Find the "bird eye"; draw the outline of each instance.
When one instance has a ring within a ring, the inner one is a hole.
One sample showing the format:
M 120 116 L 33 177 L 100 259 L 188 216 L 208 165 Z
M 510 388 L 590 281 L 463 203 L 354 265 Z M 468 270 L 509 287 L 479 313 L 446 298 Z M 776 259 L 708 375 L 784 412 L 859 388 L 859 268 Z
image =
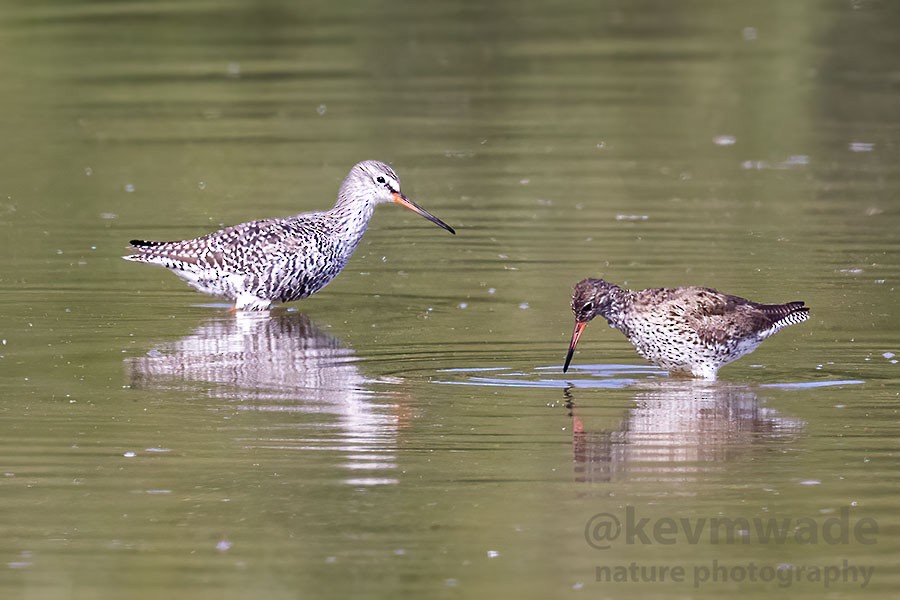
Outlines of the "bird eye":
M 583 305 L 582 310 L 584 312 L 589 312 L 593 309 L 593 305 L 592 302 L 588 302 Z
M 385 184 L 386 182 L 385 178 L 383 176 L 379 176 L 376 178 L 376 182 L 380 184 Z

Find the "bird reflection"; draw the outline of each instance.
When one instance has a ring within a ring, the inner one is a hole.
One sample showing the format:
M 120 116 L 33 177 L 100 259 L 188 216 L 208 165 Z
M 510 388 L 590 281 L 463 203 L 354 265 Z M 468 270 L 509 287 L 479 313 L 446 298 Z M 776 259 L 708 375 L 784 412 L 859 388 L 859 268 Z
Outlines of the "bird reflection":
M 197 390 L 197 382 L 212 397 L 235 401 L 238 410 L 298 413 L 310 416 L 289 424 L 275 423 L 268 438 L 265 431 L 256 431 L 256 438 L 248 444 L 255 448 L 338 451 L 346 455 L 343 465 L 355 474 L 344 482 L 356 485 L 393 484 L 397 479 L 381 476 L 382 470 L 396 468 L 395 455 L 398 420 L 390 405 L 383 402 L 368 388 L 372 382 L 360 372 L 354 352 L 313 324 L 307 316 L 296 312 L 280 313 L 240 313 L 220 316 L 204 323 L 192 334 L 174 342 L 159 345 L 144 356 L 125 359 L 132 387 Z M 284 429 L 292 426 L 298 435 L 294 436 Z
M 762 406 L 756 392 L 750 387 L 700 381 L 667 379 L 643 382 L 635 388 L 635 405 L 620 422 L 611 427 L 595 428 L 586 423 L 590 415 L 578 407 L 571 387 L 565 390 L 566 404 L 573 421 L 573 446 L 576 481 L 609 481 L 617 479 L 687 481 L 709 471 L 726 469 L 729 463 L 758 448 L 792 440 L 805 424 L 801 421 L 782 417 L 775 410 Z

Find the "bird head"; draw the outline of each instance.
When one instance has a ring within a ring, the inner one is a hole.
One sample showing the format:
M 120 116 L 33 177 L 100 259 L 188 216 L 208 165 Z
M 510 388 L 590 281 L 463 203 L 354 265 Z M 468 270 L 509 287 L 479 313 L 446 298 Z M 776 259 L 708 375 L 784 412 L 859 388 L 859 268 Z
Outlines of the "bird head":
M 376 160 L 367 160 L 356 164 L 351 170 L 342 186 L 342 192 L 351 197 L 365 198 L 372 204 L 395 202 L 413 211 L 451 233 L 456 234 L 454 229 L 416 204 L 400 192 L 400 179 L 392 168 L 386 164 Z
M 575 350 L 577 343 L 588 323 L 599 315 L 607 315 L 611 307 L 612 299 L 610 292 L 615 286 L 601 279 L 588 278 L 581 281 L 575 286 L 571 302 L 571 307 L 575 317 L 575 326 L 566 358 L 563 371 L 567 371 Z

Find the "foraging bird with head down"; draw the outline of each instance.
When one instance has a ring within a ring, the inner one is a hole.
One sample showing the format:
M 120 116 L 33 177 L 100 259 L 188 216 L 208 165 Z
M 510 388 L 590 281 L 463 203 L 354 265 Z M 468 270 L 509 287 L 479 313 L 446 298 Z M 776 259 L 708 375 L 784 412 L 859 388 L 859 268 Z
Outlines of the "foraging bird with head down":
M 391 167 L 379 161 L 368 160 L 355 164 L 341 184 L 335 206 L 327 211 L 305 213 L 290 217 L 252 221 L 223 229 L 194 239 L 168 242 L 132 240 L 130 244 L 135 253 L 122 258 L 166 267 L 201 292 L 234 299 L 236 310 L 266 310 L 275 302 L 288 302 L 308 297 L 325 287 L 344 267 L 363 237 L 376 205 L 389 202 L 401 204 L 453 234 L 454 229 L 401 194 L 399 178 Z
M 715 380 L 719 368 L 753 351 L 767 338 L 785 327 L 806 321 L 810 313 L 802 301 L 779 304 L 762 304 L 702 287 L 658 288 L 632 291 L 600 279 L 587 278 L 575 285 L 571 303 L 576 322 L 563 370 L 567 371 L 577 344 L 587 324 L 597 316 L 603 316 L 612 327 L 620 330 L 644 358 L 673 374 Z

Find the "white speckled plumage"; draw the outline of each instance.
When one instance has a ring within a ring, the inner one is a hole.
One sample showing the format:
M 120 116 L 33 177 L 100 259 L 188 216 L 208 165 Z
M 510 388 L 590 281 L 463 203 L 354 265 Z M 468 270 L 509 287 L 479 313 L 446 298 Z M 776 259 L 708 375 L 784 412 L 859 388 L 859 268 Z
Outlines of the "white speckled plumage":
M 644 358 L 676 375 L 688 375 L 708 379 L 716 379 L 719 368 L 755 350 L 765 339 L 787 326 L 805 321 L 808 317 L 808 310 L 801 301 L 773 305 L 761 304 L 703 287 L 657 288 L 633 291 L 602 280 L 589 278 L 575 285 L 571 306 L 577 321 L 564 367 L 567 371 L 577 343 L 587 323 L 597 316 L 603 316 L 611 326 L 621 331 Z
M 163 242 L 133 240 L 130 245 L 136 253 L 123 257 L 127 260 L 165 266 L 201 292 L 226 297 L 235 301 L 235 308 L 241 310 L 267 310 L 273 302 L 287 302 L 305 298 L 322 289 L 344 268 L 365 232 L 376 204 L 396 202 L 416 212 L 451 233 L 456 233 L 453 229 L 402 195 L 398 176 L 387 164 L 370 160 L 358 163 L 349 171 L 340 188 L 336 204 L 328 211 L 305 213 L 290 217 L 259 220 L 233 226 L 190 240 Z

